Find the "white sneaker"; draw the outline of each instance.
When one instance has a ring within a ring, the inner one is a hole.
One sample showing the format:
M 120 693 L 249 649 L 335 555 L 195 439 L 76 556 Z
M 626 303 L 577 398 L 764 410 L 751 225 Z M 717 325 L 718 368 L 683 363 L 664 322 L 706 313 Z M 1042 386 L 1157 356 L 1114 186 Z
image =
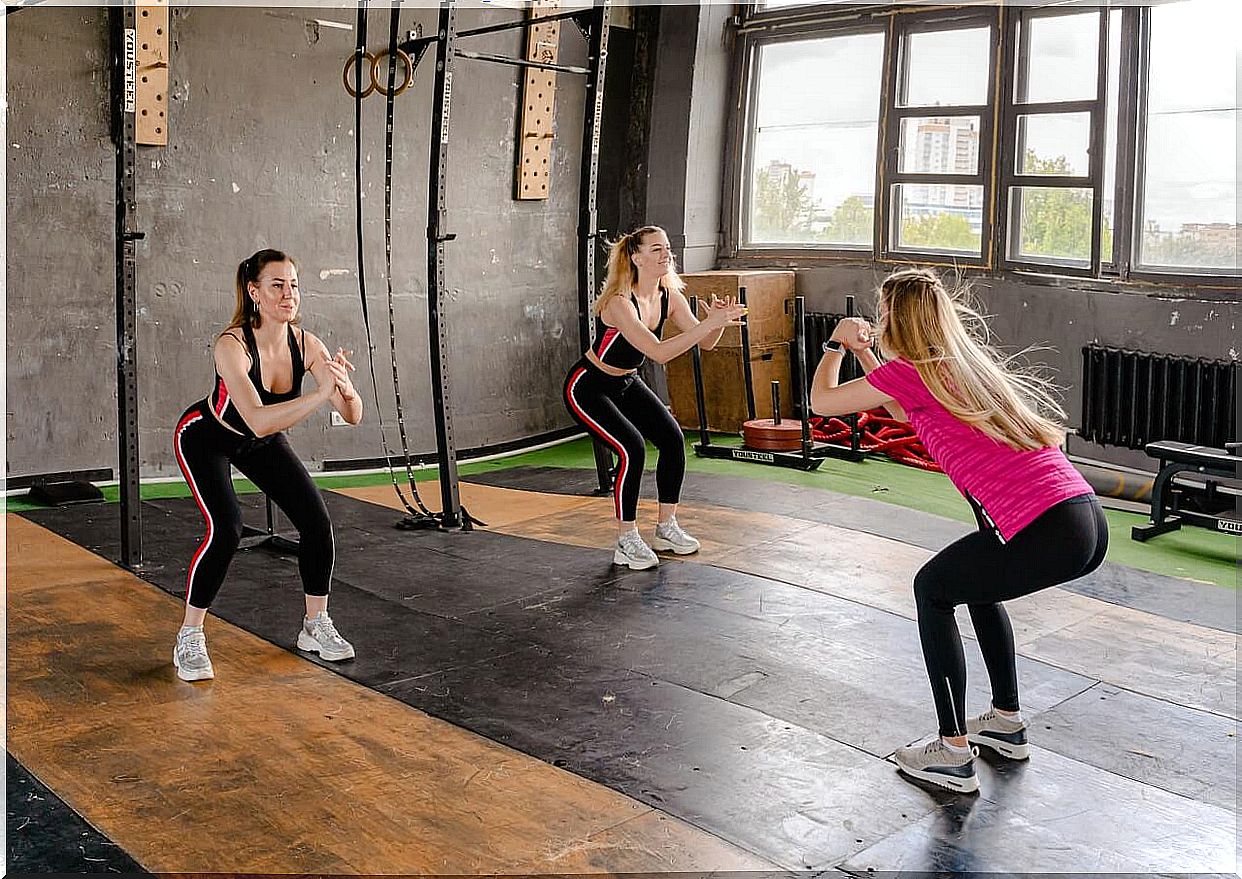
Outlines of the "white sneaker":
M 1030 755 L 1027 737 L 1027 725 L 1024 720 L 1011 720 L 998 713 L 993 707 L 977 717 L 967 719 L 967 730 L 969 743 L 990 748 L 1006 758 L 1017 760 L 1027 760 Z
M 643 540 L 635 528 L 619 538 L 614 554 L 613 565 L 628 566 L 631 570 L 643 570 L 658 566 L 659 558 Z
M 670 551 L 678 555 L 685 555 L 697 552 L 700 548 L 699 541 L 686 533 L 680 526 L 674 516 L 665 523 L 657 524 L 652 547 L 659 551 Z
M 979 790 L 979 783 L 973 759 L 977 752 L 973 747 L 961 752 L 950 750 L 938 736 L 926 745 L 915 745 L 897 749 L 893 758 L 900 771 L 909 776 L 946 789 L 961 793 L 971 793 Z
M 298 634 L 297 643 L 298 649 L 317 653 L 326 661 L 339 661 L 354 658 L 355 652 L 354 647 L 338 633 L 326 611 L 321 611 L 312 619 L 304 618 L 302 628 Z
M 214 671 L 207 651 L 203 627 L 183 627 L 178 633 L 173 653 L 173 663 L 181 680 L 190 681 L 208 680 L 214 678 Z

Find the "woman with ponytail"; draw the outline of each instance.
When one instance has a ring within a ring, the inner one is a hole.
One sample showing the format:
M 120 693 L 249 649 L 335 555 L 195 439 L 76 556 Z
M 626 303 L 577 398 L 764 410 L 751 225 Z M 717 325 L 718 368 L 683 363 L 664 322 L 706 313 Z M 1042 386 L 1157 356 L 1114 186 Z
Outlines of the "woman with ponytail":
M 607 276 L 596 305 L 599 322 L 595 343 L 570 370 L 563 390 L 570 413 L 584 427 L 618 455 L 619 462 L 614 490 L 618 538 L 612 562 L 639 571 L 659 564 L 654 549 L 686 555 L 698 551 L 700 543 L 680 528 L 675 516 L 685 469 L 685 437 L 665 406 L 636 373 L 647 357 L 662 365 L 696 346 L 714 348 L 726 326 L 739 325 L 745 309 L 730 299 L 713 298 L 701 323 L 693 313 L 683 292 L 685 285 L 677 274 L 667 235 L 657 226 L 645 226 L 623 236 L 610 247 Z M 648 546 L 637 529 L 636 515 L 647 440 L 655 444 L 659 454 L 656 471 L 659 511 L 653 544 Z M 664 341 L 660 338 L 666 320 L 671 320 L 683 332 Z
M 215 382 L 211 395 L 191 405 L 179 419 L 174 435 L 175 457 L 206 521 L 206 534 L 189 567 L 184 619 L 173 652 L 173 663 L 181 680 L 192 681 L 214 678 L 203 629 L 206 614 L 220 587 L 243 533 L 241 513 L 231 480 L 230 465 L 249 477 L 287 515 L 299 532 L 299 568 L 305 595 L 306 612 L 296 645 L 331 661 L 353 658 L 355 649 L 340 636 L 326 610 L 334 558 L 332 527 L 324 500 L 283 433 L 330 403 L 350 425 L 361 422 L 362 402 L 350 379 L 348 353 L 338 347 L 334 357 L 316 336 L 300 328 L 300 299 L 296 263 L 280 251 L 264 248 L 240 263 L 236 275 L 236 309 L 229 326 L 215 339 Z M 302 396 L 302 384 L 306 372 L 316 380 L 315 392 Z
M 876 337 L 865 320 L 849 318 L 838 323 L 813 379 L 811 407 L 826 417 L 886 406 L 896 417 L 909 421 L 955 487 L 963 494 L 975 513 L 979 529 L 942 550 L 918 571 L 914 584 L 920 639 L 939 721 L 939 735 L 929 743 L 898 749 L 893 759 L 904 774 L 962 793 L 979 790 L 972 745 L 985 746 L 1010 759 L 1028 759 L 1027 725 L 1020 711 L 1012 629 L 1003 602 L 1087 575 L 1102 563 L 1108 544 L 1107 524 L 1093 491 L 1060 450 L 1065 433 L 1057 419 L 1063 416 L 1046 381 L 1001 356 L 988 344 L 986 323 L 959 292 L 951 295 L 933 271 L 902 268 L 881 284 L 878 297 L 878 343 L 887 361 L 881 365 L 871 350 Z M 954 608 L 967 604 L 991 683 L 992 705 L 983 714 L 966 718 L 966 668 Z M 854 354 L 866 373 L 864 377 L 838 386 L 839 371 L 846 349 Z

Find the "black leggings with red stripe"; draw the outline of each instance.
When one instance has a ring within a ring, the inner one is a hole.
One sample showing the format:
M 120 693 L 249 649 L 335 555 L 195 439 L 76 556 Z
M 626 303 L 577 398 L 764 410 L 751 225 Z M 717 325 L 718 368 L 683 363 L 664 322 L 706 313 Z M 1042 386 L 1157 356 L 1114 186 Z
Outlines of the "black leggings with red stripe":
M 182 414 L 174 434 L 174 448 L 179 465 L 205 519 L 207 533 L 189 565 L 186 602 L 195 609 L 209 609 L 218 592 L 242 536 L 242 515 L 232 483 L 230 466 L 234 466 L 259 487 L 286 514 L 299 533 L 299 568 L 305 594 L 316 596 L 328 595 L 334 561 L 334 537 L 325 501 L 283 433 L 257 439 L 244 437 L 222 426 L 211 413 L 206 401 L 199 401 Z
M 618 520 L 635 522 L 646 451 L 646 440 L 650 440 L 658 451 L 656 478 L 659 503 L 678 504 L 685 470 L 685 444 L 681 429 L 662 402 L 636 374 L 613 376 L 605 373 L 584 357 L 570 369 L 565 385 L 565 399 L 570 412 L 576 420 L 617 454 L 620 460 L 614 493 Z

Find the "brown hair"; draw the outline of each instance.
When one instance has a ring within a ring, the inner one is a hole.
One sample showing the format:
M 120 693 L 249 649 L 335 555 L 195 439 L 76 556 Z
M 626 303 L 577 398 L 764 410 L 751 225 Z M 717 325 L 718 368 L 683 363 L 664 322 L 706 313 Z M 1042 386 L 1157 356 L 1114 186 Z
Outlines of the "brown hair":
M 258 282 L 262 270 L 269 264 L 275 262 L 289 262 L 297 268 L 296 261 L 281 251 L 269 248 L 259 250 L 238 265 L 235 279 L 236 299 L 235 311 L 227 329 L 249 325 L 253 329 L 257 329 L 261 324 L 261 317 L 254 301 L 248 292 L 249 284 Z M 292 323 L 298 323 L 301 315 L 295 315 Z

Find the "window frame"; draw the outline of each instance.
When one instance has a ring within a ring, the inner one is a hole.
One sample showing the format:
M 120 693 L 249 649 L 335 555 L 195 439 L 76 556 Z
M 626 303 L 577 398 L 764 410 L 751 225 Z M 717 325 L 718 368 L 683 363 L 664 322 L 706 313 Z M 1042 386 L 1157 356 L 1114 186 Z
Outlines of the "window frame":
M 998 9 L 898 13 L 892 17 L 886 55 L 880 142 L 881 158 L 877 165 L 874 256 L 882 262 L 948 265 L 986 269 L 991 267 L 996 126 L 995 99 L 1002 19 Z M 899 79 L 907 73 L 903 55 L 905 38 L 918 33 L 972 29 L 987 26 L 990 32 L 986 79 L 989 101 L 982 105 L 926 106 L 897 106 Z M 983 187 L 980 249 L 978 256 L 958 251 L 896 247 L 898 218 L 892 214 L 893 203 L 892 190 L 896 185 L 977 185 Z M 980 118 L 978 164 L 975 175 L 913 173 L 900 171 L 901 120 L 930 116 L 953 117 L 976 116 Z
M 1139 264 L 1147 125 L 1148 78 L 1150 74 L 1151 9 L 1147 6 L 1070 3 L 1056 8 L 996 7 L 966 4 L 947 9 L 874 4 L 792 6 L 768 11 L 747 3 L 732 21 L 736 49 L 730 98 L 733 119 L 727 129 L 720 257 L 741 263 L 778 262 L 788 265 L 868 261 L 896 265 L 907 263 L 1020 274 L 1054 281 L 1059 276 L 1104 282 L 1136 282 L 1180 288 L 1237 291 L 1242 269 L 1194 270 L 1182 266 L 1163 270 Z M 758 47 L 781 42 L 874 32 L 886 30 L 876 164 L 873 241 L 871 247 L 800 244 L 751 245 L 743 237 L 751 180 L 748 166 L 755 114 Z M 980 115 L 979 172 L 986 166 L 980 258 L 957 252 L 892 248 L 892 184 L 980 184 L 955 175 L 897 174 L 902 118 L 931 115 Z M 901 34 L 941 29 L 946 21 L 994 21 L 990 62 L 991 94 L 989 107 L 903 108 L 895 107 Z M 1033 17 L 1080 13 L 1090 10 L 1100 14 L 1096 98 L 1078 102 L 1016 103 L 1016 65 L 1030 57 L 1018 43 L 1019 21 Z M 1087 264 L 1007 258 L 1011 224 L 1010 193 L 1014 186 L 1090 188 L 1093 194 L 1091 254 Z M 1017 115 L 1074 112 L 1091 113 L 1089 172 L 1084 178 L 1016 173 Z M 1112 253 L 1102 253 L 1104 191 L 1107 130 L 1110 14 L 1120 14 L 1115 165 L 1112 198 L 1114 208 Z
M 848 13 L 837 18 L 841 23 L 826 30 L 822 24 L 784 28 L 773 34 L 741 28 L 738 57 L 734 70 L 735 87 L 734 122 L 729 128 L 727 143 L 728 162 L 724 203 L 729 211 L 724 232 L 723 251 L 734 257 L 744 258 L 809 259 L 823 258 L 852 259 L 875 255 L 875 245 L 853 246 L 834 244 L 799 244 L 788 242 L 765 245 L 747 241 L 752 184 L 751 166 L 757 109 L 757 78 L 760 53 L 763 48 L 784 43 L 866 34 L 882 34 L 886 40 L 882 55 L 887 58 L 887 29 L 884 23 L 871 21 L 866 14 Z M 877 112 L 877 124 L 882 125 L 881 115 Z M 788 10 L 771 13 L 774 17 Z M 804 11 L 806 7 L 792 7 Z
M 1167 272 L 1139 262 L 1141 236 L 1144 223 L 1143 202 L 1143 191 L 1145 184 L 1145 160 L 1148 135 L 1147 127 L 1152 26 L 1150 5 L 1134 9 L 1137 20 L 1135 28 L 1138 35 L 1134 61 L 1138 86 L 1133 115 L 1131 141 L 1134 145 L 1133 166 L 1131 170 L 1131 204 L 1128 216 L 1131 226 L 1127 260 L 1127 278 L 1148 283 L 1237 290 L 1242 279 L 1242 266 L 1235 269 L 1211 269 L 1195 271 L 1185 266 L 1173 266 Z
M 998 153 L 1002 158 L 995 207 L 995 260 L 997 265 L 1021 271 L 1051 273 L 1069 277 L 1101 277 L 1102 222 L 1107 100 L 1108 96 L 1109 6 L 1094 7 L 1097 18 L 1097 78 L 1095 98 L 1087 100 L 1019 103 L 1016 96 L 1019 76 L 1029 65 L 1030 21 L 1090 13 L 1094 10 L 1072 7 L 1022 8 L 1011 15 L 1005 26 L 1005 60 L 1001 80 L 1002 127 Z M 1088 258 L 1085 265 L 1077 261 L 1012 257 L 1021 231 L 1019 222 L 1013 222 L 1012 195 L 1019 188 L 1090 188 L 1092 192 L 1091 235 Z M 1018 121 L 1019 116 L 1057 115 L 1083 112 L 1089 113 L 1088 170 L 1084 176 L 1063 176 L 1022 174 L 1017 171 Z M 1121 190 L 1120 175 L 1115 175 L 1116 188 Z M 1119 242 L 1114 231 L 1114 252 Z M 1118 125 L 1119 145 L 1123 134 Z

